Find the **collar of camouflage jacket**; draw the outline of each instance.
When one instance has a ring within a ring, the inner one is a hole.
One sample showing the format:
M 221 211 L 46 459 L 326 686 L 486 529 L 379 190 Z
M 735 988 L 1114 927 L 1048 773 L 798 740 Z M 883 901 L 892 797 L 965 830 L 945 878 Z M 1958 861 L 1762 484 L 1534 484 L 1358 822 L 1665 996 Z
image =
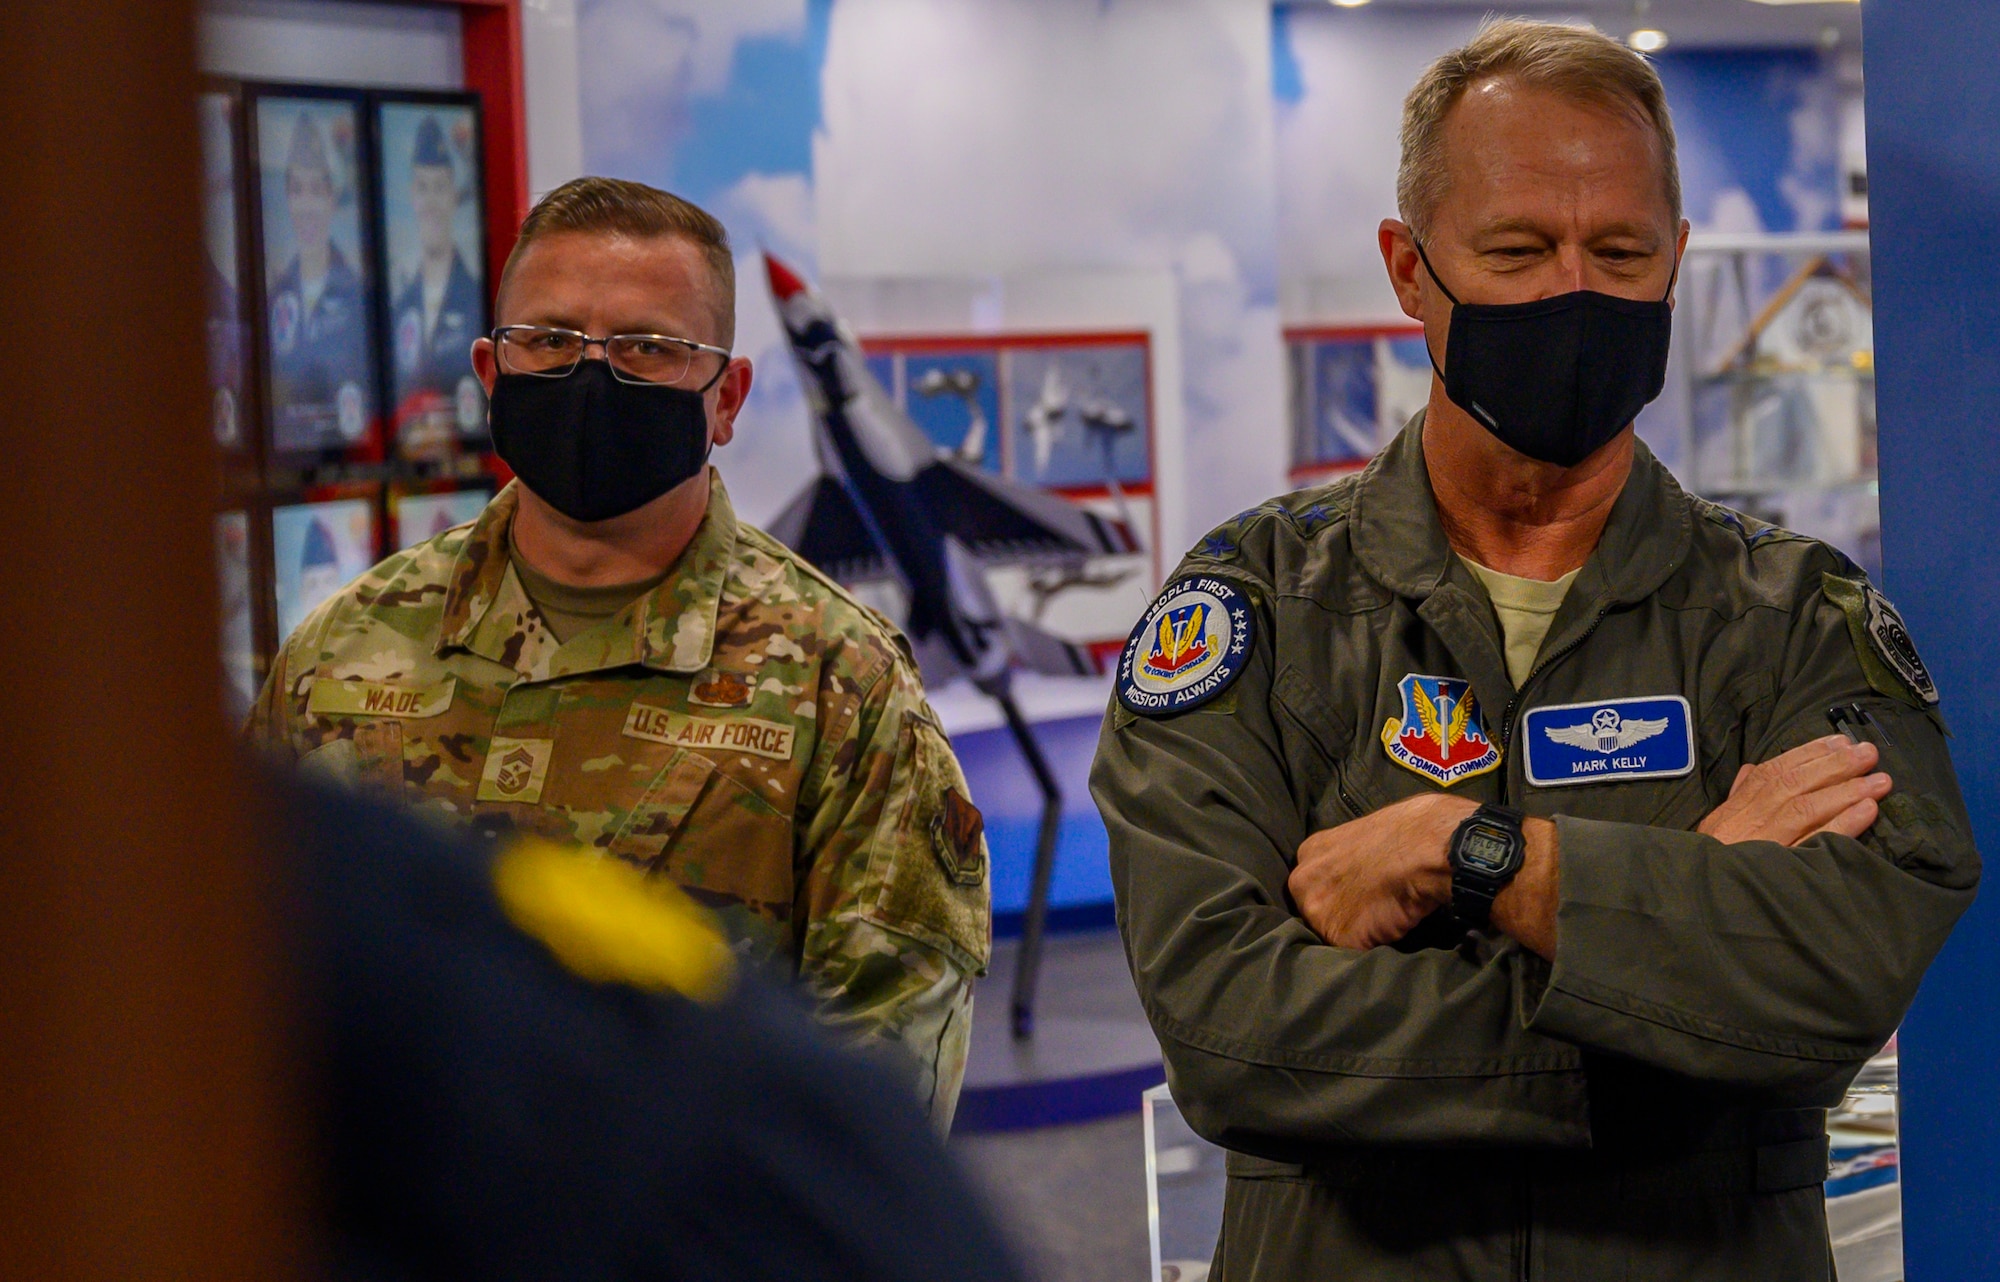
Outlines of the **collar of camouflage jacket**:
M 1440 523 L 1422 447 L 1423 415 L 1421 411 L 1360 476 L 1351 511 L 1354 553 L 1366 572 L 1383 586 L 1407 598 L 1425 600 L 1450 583 L 1485 597 L 1476 579 L 1453 552 Z M 1569 604 L 1586 603 L 1594 607 L 1637 602 L 1657 591 L 1688 558 L 1693 534 L 1689 506 L 1678 483 L 1642 441 L 1637 441 L 1630 477 L 1615 504 L 1597 546 L 1572 586 Z
M 712 656 L 722 595 L 738 539 L 738 523 L 720 475 L 711 468 L 708 510 L 693 539 L 662 583 L 611 620 L 560 645 L 546 628 L 524 630 L 519 622 L 534 609 L 508 557 L 510 527 L 519 506 L 519 481 L 510 482 L 489 505 L 469 532 L 449 577 L 435 652 L 460 648 L 515 669 L 528 679 L 539 680 L 634 664 L 687 674 L 706 668 Z

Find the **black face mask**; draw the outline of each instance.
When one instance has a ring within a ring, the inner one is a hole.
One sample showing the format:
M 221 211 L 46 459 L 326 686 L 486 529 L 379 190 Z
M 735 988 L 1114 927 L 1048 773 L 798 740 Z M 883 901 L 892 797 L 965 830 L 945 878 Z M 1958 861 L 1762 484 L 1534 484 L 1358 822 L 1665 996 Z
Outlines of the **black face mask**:
M 1509 447 L 1530 458 L 1564 467 L 1574 467 L 1617 435 L 1663 390 L 1671 341 L 1673 283 L 1660 301 L 1629 300 L 1590 290 L 1525 303 L 1502 305 L 1463 305 L 1440 280 L 1420 244 L 1416 246 L 1426 268 L 1453 305 L 1447 348 L 1448 367 L 1439 370 L 1447 396 Z
M 562 514 L 583 523 L 605 520 L 633 511 L 695 476 L 705 464 L 710 449 L 703 396 L 689 389 L 627 383 L 615 378 L 606 361 L 590 359 L 566 376 L 553 378 L 527 374 L 501 373 L 495 382 L 488 412 L 495 450 L 528 488 Z

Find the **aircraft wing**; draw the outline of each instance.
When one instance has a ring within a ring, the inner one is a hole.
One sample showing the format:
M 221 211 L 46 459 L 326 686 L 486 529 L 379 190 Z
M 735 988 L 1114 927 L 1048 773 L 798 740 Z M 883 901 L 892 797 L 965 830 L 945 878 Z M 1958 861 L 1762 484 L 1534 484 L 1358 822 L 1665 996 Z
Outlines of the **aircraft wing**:
M 941 458 L 916 475 L 913 482 L 933 522 L 986 563 L 1074 561 L 1085 557 L 1133 553 L 1142 550 L 1135 534 L 1125 522 L 1096 514 L 1057 496 L 992 475 L 953 459 Z
M 1022 620 L 1009 616 L 1003 620 L 1018 667 L 1046 675 L 1065 676 L 1095 676 L 1101 673 L 1100 665 L 1087 648 L 1065 641 Z
M 870 534 L 850 494 L 837 480 L 823 474 L 802 491 L 764 530 L 836 580 L 846 584 L 894 577 L 886 558 Z

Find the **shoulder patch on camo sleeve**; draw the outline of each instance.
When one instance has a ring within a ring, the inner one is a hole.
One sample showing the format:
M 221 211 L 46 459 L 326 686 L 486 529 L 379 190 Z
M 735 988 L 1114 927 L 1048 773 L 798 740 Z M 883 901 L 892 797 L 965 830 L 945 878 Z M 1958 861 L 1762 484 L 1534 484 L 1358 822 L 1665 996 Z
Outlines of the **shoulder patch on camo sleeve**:
M 1941 698 L 1931 674 L 1919 655 L 1900 612 L 1864 577 L 1843 577 L 1829 572 L 1822 576 L 1826 597 L 1843 611 L 1862 666 L 1873 688 L 1879 692 L 1926 708 L 1938 706 Z
M 1117 696 L 1122 706 L 1139 715 L 1157 717 L 1192 710 L 1222 694 L 1244 670 L 1255 641 L 1255 620 L 1245 591 L 1219 577 L 1195 574 L 1168 584 L 1135 627 L 1122 653 L 1117 674 Z

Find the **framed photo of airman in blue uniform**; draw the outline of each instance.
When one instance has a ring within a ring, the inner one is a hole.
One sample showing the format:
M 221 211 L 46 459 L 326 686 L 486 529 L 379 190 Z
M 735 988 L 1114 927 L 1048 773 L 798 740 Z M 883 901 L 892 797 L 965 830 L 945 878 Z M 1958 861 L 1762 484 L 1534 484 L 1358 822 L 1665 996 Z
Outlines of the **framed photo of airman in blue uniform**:
M 380 458 L 374 260 L 370 240 L 367 151 L 362 96 L 336 90 L 257 87 L 250 91 L 250 129 L 260 251 L 263 353 L 271 451 L 279 457 Z
M 332 487 L 305 495 L 309 501 L 277 505 L 271 512 L 273 591 L 277 634 L 281 642 L 322 602 L 373 565 L 380 557 L 379 489 L 369 486 Z
M 378 169 L 375 180 L 383 249 L 386 308 L 384 356 L 391 437 L 403 458 L 442 458 L 467 445 L 484 445 L 485 394 L 472 369 L 470 347 L 490 327 L 485 262 L 483 185 L 480 161 L 480 119 L 478 98 L 465 94 L 401 94 L 374 98 Z
M 483 484 L 455 485 L 450 482 L 431 482 L 414 489 L 391 485 L 387 500 L 389 519 L 389 551 L 400 551 L 427 541 L 456 527 L 476 520 L 493 496 L 492 486 Z

